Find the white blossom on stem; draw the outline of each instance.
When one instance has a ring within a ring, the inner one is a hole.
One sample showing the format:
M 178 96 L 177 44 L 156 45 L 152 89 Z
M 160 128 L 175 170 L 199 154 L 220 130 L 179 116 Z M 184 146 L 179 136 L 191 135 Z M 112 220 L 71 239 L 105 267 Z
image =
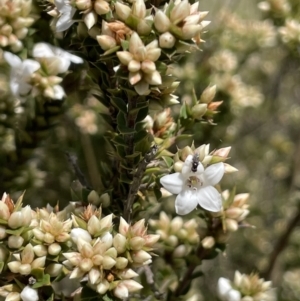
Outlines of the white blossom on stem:
M 59 18 L 56 23 L 56 30 L 57 32 L 61 32 L 66 30 L 72 26 L 72 24 L 76 21 L 72 20 L 72 19 L 76 11 L 76 9 L 71 5 L 69 1 L 65 0 L 54 0 L 54 2 L 58 11 L 60 14 Z
M 210 166 L 205 169 L 199 161 L 196 172 L 192 171 L 193 161 L 193 156 L 189 155 L 185 161 L 181 172 L 179 172 L 164 176 L 160 180 L 161 184 L 169 191 L 174 194 L 178 194 L 175 203 L 176 212 L 180 215 L 184 215 L 189 213 L 199 205 L 206 210 L 213 212 L 217 212 L 221 210 L 222 205 L 220 193 L 212 186 L 216 185 L 220 181 L 224 174 L 225 168 L 222 162 Z

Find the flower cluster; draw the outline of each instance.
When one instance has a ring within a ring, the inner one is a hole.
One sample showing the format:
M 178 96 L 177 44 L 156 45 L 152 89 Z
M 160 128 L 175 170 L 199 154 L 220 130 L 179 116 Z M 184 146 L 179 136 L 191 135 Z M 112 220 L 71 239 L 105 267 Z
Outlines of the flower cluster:
M 62 82 L 62 78 L 56 75 L 66 72 L 72 62 L 78 64 L 83 62 L 82 59 L 63 50 L 45 43 L 37 43 L 33 49 L 33 56 L 35 60 L 27 59 L 23 61 L 17 56 L 11 53 L 7 52 L 4 53 L 4 58 L 11 67 L 10 84 L 12 94 L 19 98 L 24 98 L 27 94 L 31 92 L 33 96 L 37 96 L 41 95 L 47 98 L 59 100 L 65 98 L 65 93 L 63 89 L 59 84 Z
M 290 20 L 286 20 L 285 25 L 285 26 L 279 28 L 279 33 L 283 42 L 286 44 L 294 44 L 298 46 L 299 46 L 300 42 L 300 23 L 298 20 L 292 19 Z
M 225 278 L 220 278 L 218 282 L 218 293 L 220 300 L 225 301 L 260 301 L 264 300 L 269 301 L 275 301 L 276 299 L 274 292 L 271 288 L 271 281 L 266 281 L 258 276 L 257 274 L 249 274 L 251 275 L 242 274 L 236 270 L 233 282 Z
M 28 32 L 28 28 L 34 23 L 34 18 L 30 17 L 30 13 L 32 8 L 32 1 L 28 0 L 0 0 L 0 47 L 9 47 L 13 52 L 17 52 L 23 49 L 23 45 L 21 41 L 26 37 Z

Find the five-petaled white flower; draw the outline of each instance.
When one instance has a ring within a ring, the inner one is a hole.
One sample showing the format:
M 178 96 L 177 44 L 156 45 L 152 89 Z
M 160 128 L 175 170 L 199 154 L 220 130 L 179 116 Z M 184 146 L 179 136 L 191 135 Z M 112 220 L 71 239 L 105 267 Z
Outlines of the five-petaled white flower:
M 223 163 L 214 164 L 204 169 L 204 168 L 200 161 L 196 170 L 192 172 L 193 162 L 193 156 L 189 155 L 185 161 L 181 173 L 179 172 L 164 176 L 160 180 L 161 184 L 170 192 L 178 195 L 175 202 L 175 206 L 177 214 L 184 215 L 189 213 L 199 205 L 206 210 L 213 212 L 217 212 L 220 211 L 222 206 L 221 195 L 213 186 L 219 182 L 223 176 L 225 169 Z
M 32 86 L 30 83 L 31 75 L 40 68 L 40 64 L 36 61 L 29 59 L 23 61 L 17 56 L 9 52 L 4 52 L 4 58 L 11 67 L 10 76 L 10 84 L 11 92 L 16 96 L 20 98 L 30 92 Z
M 71 28 L 72 24 L 76 21 L 72 20 L 72 19 L 76 11 L 76 9 L 71 5 L 69 1 L 65 0 L 54 0 L 54 2 L 58 11 L 60 14 L 59 18 L 56 23 L 56 30 L 57 32 L 61 32 L 67 30 L 70 26 Z

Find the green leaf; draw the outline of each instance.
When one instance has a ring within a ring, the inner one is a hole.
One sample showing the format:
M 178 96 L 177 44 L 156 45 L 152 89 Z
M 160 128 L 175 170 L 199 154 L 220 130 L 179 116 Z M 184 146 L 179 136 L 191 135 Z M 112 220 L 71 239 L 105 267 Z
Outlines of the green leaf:
M 132 179 L 129 179 L 123 172 L 120 177 L 120 181 L 128 184 L 132 184 Z
M 126 114 L 127 114 L 127 108 L 126 104 L 123 99 L 116 97 L 112 97 L 110 98 L 113 105 L 121 111 Z
M 104 300 L 102 301 L 113 301 L 113 299 L 112 299 L 106 295 L 104 295 L 102 299 Z
M 125 141 L 121 135 L 116 135 L 118 136 L 115 136 L 112 140 L 113 143 L 118 144 L 124 146 L 126 146 L 127 148 L 128 145 Z
M 16 235 L 14 236 L 19 236 L 23 233 L 24 227 L 22 227 L 14 230 L 10 229 L 6 229 L 5 231 L 7 234 Z
M 136 122 L 138 122 L 142 121 L 147 117 L 148 113 L 148 107 L 140 109 L 138 113 L 136 118 Z
M 0 218 L 0 224 L 7 225 L 8 221 L 5 220 Z
M 20 197 L 18 199 L 15 205 L 14 212 L 19 211 L 22 207 L 23 198 L 25 193 L 25 190 Z
M 0 273 L 2 273 L 3 268 L 5 264 L 4 262 L 0 262 Z
M 42 280 L 39 281 L 35 283 L 32 287 L 33 288 L 37 288 L 47 286 L 51 286 L 50 274 L 49 276 L 49 274 L 45 274 Z
M 31 275 L 35 277 L 34 278 L 38 281 L 43 281 L 45 273 L 44 275 L 44 269 L 42 268 L 35 268 L 37 269 L 33 269 L 31 272 Z
M 146 138 L 148 134 L 149 133 L 145 130 L 142 130 L 140 131 L 134 135 L 134 142 L 136 143 Z
M 184 102 L 181 107 L 180 112 L 180 117 L 186 119 L 188 117 L 187 114 L 186 107 L 186 103 Z
M 135 133 L 135 129 L 131 128 L 130 129 L 127 125 L 126 115 L 122 112 L 120 111 L 117 116 L 117 120 L 118 130 L 123 134 L 133 134 Z

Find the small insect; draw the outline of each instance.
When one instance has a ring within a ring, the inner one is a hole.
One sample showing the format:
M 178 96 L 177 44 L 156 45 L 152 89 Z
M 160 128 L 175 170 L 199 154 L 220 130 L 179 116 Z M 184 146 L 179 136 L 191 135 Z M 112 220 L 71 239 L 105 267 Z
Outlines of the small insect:
M 199 164 L 199 154 L 195 153 L 193 156 L 192 163 L 191 171 L 194 172 L 198 171 L 197 170 L 197 168 Z

